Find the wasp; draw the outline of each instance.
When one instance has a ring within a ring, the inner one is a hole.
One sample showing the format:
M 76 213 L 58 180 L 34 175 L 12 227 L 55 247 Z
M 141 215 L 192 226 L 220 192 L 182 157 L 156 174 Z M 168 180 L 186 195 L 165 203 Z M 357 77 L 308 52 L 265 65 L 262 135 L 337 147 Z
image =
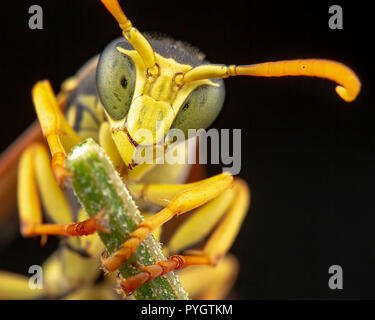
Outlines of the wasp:
M 178 270 L 184 285 L 193 298 L 219 299 L 224 297 L 234 282 L 238 269 L 237 259 L 228 253 L 248 211 L 250 200 L 250 191 L 246 182 L 226 172 L 207 178 L 188 164 L 166 164 L 144 163 L 137 160 L 137 152 L 141 149 L 150 151 L 153 156 L 160 141 L 164 141 L 170 129 L 178 129 L 186 133 L 190 129 L 206 129 L 212 124 L 222 108 L 225 96 L 224 78 L 238 76 L 274 77 L 291 76 L 309 76 L 329 79 L 337 83 L 336 92 L 345 101 L 352 102 L 359 93 L 361 84 L 358 78 L 350 68 L 338 62 L 321 59 L 309 59 L 289 60 L 248 65 L 220 65 L 209 63 L 202 54 L 181 42 L 169 39 L 149 37 L 138 31 L 124 13 L 117 0 L 100 0 L 118 23 L 123 36 L 109 43 L 100 56 L 92 58 L 75 75 L 64 82 L 60 93 L 56 96 L 48 80 L 37 82 L 32 90 L 32 96 L 42 133 L 47 143 L 39 141 L 37 131 L 33 129 L 12 148 L 12 160 L 19 158 L 17 192 L 21 232 L 24 237 L 40 236 L 44 244 L 48 236 L 62 236 L 60 249 L 48 259 L 44 265 L 46 284 L 42 292 L 30 292 L 24 280 L 13 274 L 0 273 L 4 284 L 0 293 L 15 287 L 18 297 L 89 297 L 112 298 L 107 289 L 113 286 L 115 280 L 110 276 L 102 285 L 93 284 L 98 275 L 100 265 L 108 273 L 113 274 L 121 264 L 129 259 L 144 239 L 152 233 L 158 238 L 163 237 L 165 224 L 170 221 L 173 228 L 168 233 L 165 249 L 169 256 L 167 260 L 142 268 L 139 274 L 126 279 L 118 279 L 120 287 L 127 295 L 140 286 L 156 277 Z M 68 188 L 64 189 L 71 175 L 65 168 L 65 157 L 73 147 L 89 136 L 101 144 L 146 218 L 112 256 L 98 258 L 104 248 L 95 232 L 106 229 L 102 213 L 91 219 L 71 199 Z M 153 134 L 147 137 L 137 135 L 138 130 L 147 130 Z M 48 213 L 49 223 L 43 222 L 42 207 Z M 166 153 L 171 143 L 167 141 L 162 146 Z M 6 168 L 7 162 L 2 162 L 2 168 Z M 193 268 L 183 269 L 188 266 L 197 266 Z

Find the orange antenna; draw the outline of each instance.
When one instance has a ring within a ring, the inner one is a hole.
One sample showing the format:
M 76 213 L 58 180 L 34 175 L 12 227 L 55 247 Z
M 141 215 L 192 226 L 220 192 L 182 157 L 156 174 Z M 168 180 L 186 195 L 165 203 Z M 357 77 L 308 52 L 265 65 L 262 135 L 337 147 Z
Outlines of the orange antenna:
M 353 71 L 342 63 L 329 60 L 317 59 L 301 59 L 297 60 L 289 60 L 256 64 L 243 66 L 237 66 L 233 65 L 229 66 L 221 65 L 203 65 L 193 68 L 184 74 L 180 74 L 174 78 L 179 86 L 192 81 L 211 78 L 226 78 L 232 76 L 244 75 L 249 76 L 275 77 L 288 76 L 310 76 L 328 79 L 334 81 L 339 84 L 336 88 L 336 92 L 341 98 L 347 102 L 351 102 L 356 98 L 360 91 L 361 84 L 359 79 Z
M 146 39 L 132 24 L 130 20 L 126 17 L 119 4 L 118 0 L 100 0 L 112 15 L 115 18 L 123 32 L 123 36 L 125 37 L 138 53 L 141 57 L 145 65 L 148 74 L 154 76 L 158 76 L 159 70 L 155 60 L 155 55 L 153 50 L 150 44 Z

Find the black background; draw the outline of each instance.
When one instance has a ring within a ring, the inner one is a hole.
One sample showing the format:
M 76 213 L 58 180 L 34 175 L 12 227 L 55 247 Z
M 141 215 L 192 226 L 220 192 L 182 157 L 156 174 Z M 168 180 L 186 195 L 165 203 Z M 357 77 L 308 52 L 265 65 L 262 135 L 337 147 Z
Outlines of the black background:
M 190 43 L 202 50 L 212 62 L 230 64 L 245 64 L 284 59 L 303 58 L 326 58 L 341 61 L 355 70 L 362 82 L 362 92 L 356 101 L 350 104 L 341 101 L 334 91 L 334 84 L 326 80 L 306 78 L 234 78 L 226 80 L 227 97 L 223 111 L 214 124 L 216 128 L 242 128 L 242 168 L 240 176 L 249 182 L 252 192 L 251 208 L 232 250 L 240 259 L 241 270 L 233 296 L 240 299 L 261 298 L 375 298 L 375 220 L 373 200 L 375 165 L 374 107 L 371 98 L 372 79 L 370 73 L 371 44 L 373 31 L 370 8 L 358 2 L 326 2 L 244 1 L 234 0 L 223 3 L 216 1 L 121 1 L 126 14 L 140 31 L 156 31 Z M 1 93 L 0 148 L 4 150 L 35 118 L 29 90 L 35 82 L 44 78 L 50 79 L 56 92 L 64 79 L 72 75 L 88 59 L 99 52 L 114 38 L 120 35 L 118 26 L 99 1 L 90 0 L 38 1 L 7 2 L 2 5 Z M 16 238 L 11 245 L 0 252 L 0 268 L 25 274 L 30 264 L 39 264 L 54 246 L 53 239 L 47 248 L 40 249 L 37 240 Z M 330 30 L 328 26 L 328 7 L 333 4 L 342 5 L 344 16 L 344 30 Z M 328 267 L 335 264 L 341 265 L 344 271 L 344 289 L 332 291 L 328 287 Z M 43 7 L 44 30 L 29 30 L 28 25 L 28 9 L 34 3 Z

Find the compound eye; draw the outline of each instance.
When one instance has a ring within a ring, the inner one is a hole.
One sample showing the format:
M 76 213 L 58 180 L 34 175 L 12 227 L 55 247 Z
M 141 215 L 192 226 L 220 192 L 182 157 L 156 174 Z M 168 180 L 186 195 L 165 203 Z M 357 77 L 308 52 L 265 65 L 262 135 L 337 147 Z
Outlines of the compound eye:
M 129 109 L 133 97 L 135 86 L 136 73 L 134 64 L 131 58 L 125 54 L 118 51 L 117 47 L 121 46 L 121 41 L 115 40 L 107 46 L 101 55 L 97 69 L 97 88 L 100 99 L 109 116 L 114 120 L 120 120 L 124 119 Z
M 221 86 L 217 87 L 209 85 L 204 85 L 199 87 L 192 91 L 184 103 L 176 117 L 172 126 L 172 128 L 176 128 L 182 130 L 187 137 L 188 129 L 206 129 L 213 123 L 223 106 L 225 94 L 224 84 L 222 80 L 215 80 Z

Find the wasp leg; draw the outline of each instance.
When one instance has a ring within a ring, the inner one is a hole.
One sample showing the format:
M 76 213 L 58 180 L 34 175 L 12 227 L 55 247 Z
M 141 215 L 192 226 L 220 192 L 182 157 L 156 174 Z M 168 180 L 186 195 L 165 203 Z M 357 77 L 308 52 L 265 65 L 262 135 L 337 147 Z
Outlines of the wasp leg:
M 215 266 L 230 248 L 238 233 L 243 220 L 247 213 L 250 202 L 250 191 L 246 182 L 236 177 L 234 184 L 234 191 L 236 195 L 231 204 L 229 209 L 208 239 L 202 251 L 194 250 L 186 251 L 185 254 L 193 254 L 208 256 L 211 265 Z
M 113 289 L 115 285 L 116 281 L 105 281 L 99 284 L 83 286 L 64 297 L 64 300 L 114 300 L 118 299 L 118 295 L 116 293 Z
M 17 174 L 17 167 L 21 155 L 28 146 L 35 142 L 39 142 L 43 141 L 43 135 L 38 121 L 34 121 L 22 134 L 22 135 L 15 140 L 0 156 L 0 203 L 2 204 L 0 210 L 0 226 L 17 210 L 17 194 L 16 190 Z M 58 104 L 60 109 L 63 110 L 66 108 L 68 97 L 72 90 L 74 90 L 78 80 L 71 78 L 67 82 L 62 85 L 62 88 L 57 97 Z
M 98 258 L 104 247 L 97 233 L 93 234 L 85 237 L 70 237 L 63 239 L 60 243 L 59 249 L 52 254 L 42 265 L 43 273 L 44 288 L 47 294 L 48 298 L 54 299 L 64 297 L 65 300 L 69 294 L 84 287 L 89 287 L 94 284 L 100 273 L 100 261 Z M 77 214 L 77 221 L 82 221 L 88 218 L 87 213 L 81 208 Z
M 27 148 L 21 157 L 19 168 L 18 181 L 18 199 L 21 224 L 21 232 L 24 236 L 51 235 L 68 235 L 72 236 L 92 234 L 99 229 L 105 230 L 101 223 L 101 213 L 95 217 L 76 223 L 67 223 L 72 221 L 72 215 L 67 201 L 62 191 L 57 184 L 50 168 L 49 157 L 45 147 L 41 144 L 34 144 Z M 59 224 L 42 224 L 42 212 L 38 194 L 38 186 L 43 204 L 53 219 L 58 222 L 63 222 Z
M 198 207 L 204 204 L 210 200 L 216 197 L 232 186 L 233 182 L 233 176 L 228 173 L 223 173 L 209 179 L 204 180 L 192 187 L 183 190 L 184 185 L 182 185 L 182 192 L 181 190 L 181 186 L 175 185 L 178 190 L 176 196 L 173 196 L 166 207 L 151 217 L 140 223 L 136 230 L 131 233 L 129 239 L 123 244 L 121 249 L 114 253 L 111 257 L 102 259 L 103 267 L 112 272 L 118 268 L 122 262 L 130 258 L 131 255 L 135 252 L 139 245 L 151 232 L 171 219 L 176 215 L 182 214 Z M 169 192 L 169 196 L 177 191 L 171 192 L 168 187 Z
M 126 166 L 122 160 L 117 148 L 112 138 L 110 126 L 108 122 L 103 122 L 100 127 L 99 132 L 99 143 L 111 160 L 114 167 L 119 173 L 123 172 Z
M 162 227 L 161 226 L 155 229 L 154 229 L 152 233 L 155 239 L 155 240 L 160 242 L 161 238 L 162 231 Z M 151 212 L 141 212 L 141 215 L 146 219 L 151 217 L 155 214 Z M 164 248 L 163 249 L 164 251 Z
M 240 179 L 236 179 L 234 183 L 234 191 L 236 195 L 235 199 L 231 204 L 229 209 L 204 246 L 203 250 L 191 250 L 186 252 L 187 255 L 173 255 L 168 260 L 157 262 L 157 264 L 140 268 L 142 272 L 126 279 L 119 279 L 119 284 L 127 295 L 136 289 L 141 285 L 157 277 L 167 273 L 187 266 L 200 265 L 216 266 L 227 252 L 231 246 L 240 228 L 241 224 L 249 206 L 250 194 L 247 184 Z
M 210 233 L 218 222 L 228 209 L 235 194 L 232 188 L 224 192 L 216 198 L 195 209 L 189 214 L 189 218 L 185 220 L 179 228 L 173 234 L 166 247 L 164 247 L 165 252 L 174 253 L 180 252 L 183 249 L 189 247 L 202 239 Z M 152 202 L 161 206 L 166 206 L 172 197 L 181 192 L 198 186 L 207 183 L 215 181 L 218 177 L 215 176 L 198 182 L 178 185 L 174 184 L 156 185 L 158 184 L 128 184 L 127 187 L 136 198 Z
M 219 300 L 226 297 L 234 282 L 237 277 L 239 266 L 237 259 L 232 255 L 226 255 L 214 269 L 208 266 L 197 266 L 180 270 L 178 274 L 181 282 L 183 286 L 191 298 L 202 300 Z M 132 277 L 125 279 L 117 278 L 118 283 L 125 294 L 128 295 L 133 291 L 146 282 L 157 276 L 160 276 L 171 270 L 173 266 L 178 266 L 182 267 L 185 265 L 179 264 L 179 261 L 187 261 L 191 257 L 177 256 L 172 256 L 169 260 L 160 262 L 152 266 L 141 268 L 142 272 Z
M 221 195 L 198 208 L 189 214 L 189 216 L 173 234 L 168 242 L 166 247 L 168 251 L 173 254 L 177 253 L 186 248 L 190 247 L 206 237 L 215 227 L 228 210 L 235 196 L 235 188 L 231 188 L 222 193 Z
M 136 181 L 140 179 L 152 169 L 156 165 L 152 164 L 142 164 L 137 166 L 131 170 L 128 170 L 121 157 L 115 144 L 113 140 L 110 126 L 108 122 L 103 122 L 100 127 L 99 134 L 99 142 L 101 146 L 102 146 L 106 153 L 110 158 L 115 168 L 120 174 L 124 180 L 131 181 Z
M 226 254 L 221 260 L 215 268 L 208 266 L 197 266 L 183 269 L 178 271 L 178 275 L 182 285 L 188 293 L 190 298 L 197 300 L 221 300 L 226 298 L 236 279 L 239 271 L 239 263 L 236 257 L 230 254 Z
M 127 188 L 134 197 L 149 201 L 162 207 L 165 207 L 169 205 L 171 200 L 179 194 L 185 191 L 196 188 L 202 187 L 222 181 L 226 179 L 233 179 L 231 175 L 226 173 L 224 173 L 212 177 L 195 182 L 190 183 L 186 184 L 151 184 L 129 183 L 127 184 Z
M 61 185 L 70 174 L 66 171 L 65 167 L 66 149 L 68 152 L 71 148 L 82 140 L 70 126 L 65 119 L 60 109 L 49 81 L 45 80 L 39 82 L 33 87 L 32 94 L 35 107 L 43 133 L 47 140 L 52 156 L 51 166 L 57 181 Z
M 161 276 L 167 273 L 187 266 L 198 265 L 204 265 L 209 264 L 208 257 L 201 255 L 203 256 L 194 256 L 173 255 L 169 259 L 164 261 L 160 261 L 153 265 L 141 267 L 139 268 L 142 272 L 134 276 L 124 279 L 118 278 L 118 282 L 125 294 L 128 295 L 135 290 L 140 286 L 145 283 L 159 276 Z
M 159 276 L 162 276 L 167 273 L 176 270 L 189 266 L 195 266 L 195 268 L 190 268 L 182 270 L 179 274 L 180 278 L 184 287 L 190 295 L 197 298 L 207 300 L 216 300 L 223 299 L 229 291 L 237 277 L 239 267 L 237 259 L 233 256 L 227 255 L 218 263 L 217 267 L 213 269 L 209 267 L 210 263 L 208 257 L 203 255 L 199 256 L 194 256 L 174 255 L 167 260 L 158 262 L 157 264 L 140 268 L 141 272 L 134 276 L 124 279 L 117 277 L 118 284 L 126 295 L 130 295 L 132 292 L 145 283 Z
M 115 169 L 120 173 L 124 180 L 131 181 L 136 181 L 140 179 L 147 173 L 156 165 L 152 164 L 142 164 L 137 166 L 131 170 L 127 170 L 127 168 L 123 161 L 113 140 L 110 126 L 108 122 L 103 122 L 100 127 L 99 134 L 99 142 L 101 146 L 105 151 L 110 158 L 113 164 Z
M 44 289 L 34 288 L 32 289 L 29 284 L 29 278 L 18 274 L 2 271 L 0 271 L 0 284 L 1 282 L 0 291 L 0 300 L 4 299 L 8 300 L 12 300 L 14 299 L 18 300 L 25 299 L 37 299 L 42 297 L 46 294 Z

